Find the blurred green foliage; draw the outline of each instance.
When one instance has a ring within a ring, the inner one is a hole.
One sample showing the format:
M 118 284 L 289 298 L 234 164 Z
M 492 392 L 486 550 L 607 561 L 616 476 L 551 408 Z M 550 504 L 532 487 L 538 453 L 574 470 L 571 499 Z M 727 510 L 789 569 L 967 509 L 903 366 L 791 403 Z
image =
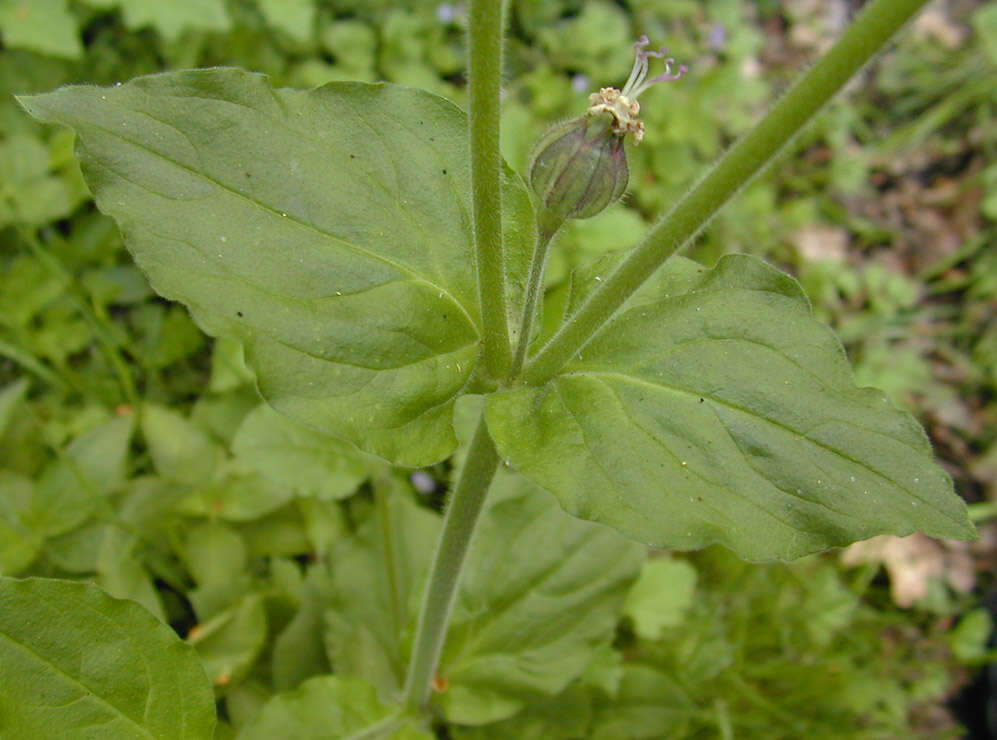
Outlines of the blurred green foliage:
M 72 154 L 72 134 L 32 123 L 10 96 L 79 82 L 109 84 L 162 69 L 231 64 L 267 73 L 279 85 L 312 86 L 334 79 L 385 80 L 423 87 L 463 103 L 466 5 L 424 0 L 0 0 L 0 457 L 0 572 L 93 580 L 114 595 L 133 598 L 194 643 L 216 685 L 227 724 L 238 729 L 273 693 L 330 668 L 330 656 L 302 650 L 332 632 L 329 555 L 374 515 L 371 478 L 416 497 L 407 479 L 334 441 L 275 422 L 257 403 L 238 344 L 207 339 L 183 310 L 159 300 L 126 255 L 114 224 L 93 209 Z M 755 253 L 796 272 L 821 315 L 838 329 L 861 379 L 916 407 L 967 497 L 997 496 L 997 468 L 975 462 L 997 450 L 997 7 L 982 3 L 963 14 L 919 22 L 710 226 L 689 255 L 709 264 L 732 251 Z M 983 660 L 990 624 L 984 611 L 970 611 L 952 632 L 946 620 L 972 604 L 939 586 L 919 610 L 901 611 L 889 605 L 875 566 L 846 574 L 828 559 L 752 567 L 711 551 L 682 560 L 650 560 L 630 595 L 615 644 L 600 651 L 579 683 L 495 727 L 452 729 L 454 738 L 875 737 L 954 737 L 954 724 L 925 707 L 945 699 L 968 666 Z M 630 247 L 838 30 L 832 17 L 807 12 L 807 2 L 511 0 L 502 148 L 514 168 L 525 169 L 534 140 L 558 119 L 579 115 L 590 91 L 624 80 L 634 39 L 643 32 L 691 69 L 681 84 L 657 87 L 642 98 L 646 140 L 631 151 L 631 186 L 623 205 L 567 228 L 556 244 L 547 275 L 552 295 L 564 292 L 572 270 L 611 250 Z

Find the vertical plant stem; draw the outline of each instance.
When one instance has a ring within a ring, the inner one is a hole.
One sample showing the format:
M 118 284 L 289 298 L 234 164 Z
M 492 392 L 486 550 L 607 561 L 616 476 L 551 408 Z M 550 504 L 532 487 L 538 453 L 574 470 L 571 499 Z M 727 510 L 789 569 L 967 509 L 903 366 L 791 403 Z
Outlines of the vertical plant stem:
M 468 450 L 465 461 L 447 507 L 443 528 L 432 563 L 416 630 L 413 650 L 408 667 L 403 697 L 404 704 L 409 711 L 418 712 L 424 709 L 430 697 L 431 686 L 445 639 L 461 573 L 476 525 L 490 485 L 499 463 L 499 458 L 482 414 Z
M 530 342 L 531 333 L 542 291 L 543 275 L 550 244 L 557 229 L 552 229 L 539 225 L 537 241 L 532 259 L 525 297 L 518 338 L 510 372 L 510 377 L 515 377 L 522 369 Z
M 494 378 L 506 378 L 511 361 L 511 355 L 507 305 L 505 290 L 505 269 L 503 252 L 501 187 L 502 163 L 499 146 L 500 92 L 502 60 L 503 4 L 502 0 L 472 0 L 470 8 L 469 55 L 469 114 L 472 192 L 472 215 L 484 341 L 484 363 Z
M 872 0 L 825 56 L 800 78 L 756 127 L 736 143 L 725 155 L 669 212 L 606 280 L 602 282 L 526 367 L 523 376 L 527 383 L 538 385 L 553 377 L 593 336 L 658 267 L 693 239 L 723 205 L 760 172 L 820 109 L 888 40 L 927 0 Z
M 502 232 L 502 206 L 501 191 L 502 161 L 499 147 L 500 103 L 504 1 L 500 0 L 471 0 L 469 40 L 469 116 L 473 223 L 478 284 L 484 339 L 484 363 L 494 378 L 506 378 L 512 359 L 508 322 Z M 442 530 L 433 559 L 418 620 L 402 698 L 406 712 L 418 713 L 424 711 L 445 640 L 460 576 L 485 499 L 500 460 L 482 414 L 469 446 L 464 463 L 446 509 Z

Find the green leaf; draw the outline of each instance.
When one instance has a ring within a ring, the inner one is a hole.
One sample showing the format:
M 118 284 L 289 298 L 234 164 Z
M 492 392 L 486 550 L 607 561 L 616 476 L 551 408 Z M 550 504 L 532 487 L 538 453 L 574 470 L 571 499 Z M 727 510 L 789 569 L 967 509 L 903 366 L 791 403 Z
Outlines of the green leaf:
M 232 25 L 226 9 L 224 0 L 170 0 L 170 2 L 149 2 L 149 0 L 84 0 L 91 6 L 106 8 L 121 8 L 126 26 L 133 30 L 152 25 L 166 40 L 175 40 L 186 30 L 213 31 L 228 31 Z
M 219 522 L 201 522 L 185 530 L 180 555 L 198 587 L 187 593 L 198 619 L 203 622 L 209 620 L 252 589 L 247 566 L 247 549 L 241 537 L 229 526 Z
M 62 131 L 46 143 L 31 131 L 7 136 L 0 144 L 0 180 L 5 186 L 0 193 L 0 225 L 11 223 L 43 224 L 56 219 L 66 217 L 81 202 L 89 198 L 75 162 L 60 162 L 59 149 L 63 142 Z M 47 283 L 61 284 L 59 277 L 46 270 L 43 265 L 36 265 Z M 37 290 L 36 284 L 17 286 L 22 293 L 26 287 Z M 23 315 L 22 310 L 13 315 Z
M 580 679 L 582 684 L 600 689 L 606 696 L 615 697 L 618 692 L 619 686 L 623 673 L 623 655 L 609 644 L 602 644 L 594 652 Z
M 215 341 L 212 352 L 210 390 L 215 393 L 224 393 L 253 382 L 254 378 L 252 372 L 245 364 L 245 357 L 243 347 L 239 341 L 231 337 L 222 337 Z
M 649 666 L 638 664 L 630 664 L 625 667 L 618 697 L 611 703 L 600 703 L 596 708 L 596 716 L 586 737 L 592 740 L 682 740 L 688 737 L 689 719 L 697 711 L 689 696 L 675 679 Z
M 389 717 L 391 713 L 389 708 L 379 702 L 374 687 L 355 677 L 323 676 L 308 680 L 298 689 L 277 695 L 267 703 L 257 717 L 240 731 L 238 740 L 271 740 L 275 738 L 292 738 L 296 740 L 336 740 L 345 738 Z M 397 731 L 377 736 L 390 740 L 432 740 L 433 736 L 412 726 L 400 722 Z
M 569 513 L 613 526 L 629 536 L 652 545 L 685 549 L 721 542 L 747 559 L 792 558 L 884 533 L 903 535 L 919 530 L 935 537 L 968 538 L 974 531 L 946 473 L 933 462 L 930 444 L 912 415 L 894 407 L 880 390 L 856 387 L 841 345 L 831 331 L 812 317 L 808 302 L 793 279 L 748 256 L 727 256 L 691 284 L 688 261 L 669 260 L 659 277 L 609 322 L 561 373 L 545 384 L 492 394 L 487 401 L 488 426 L 504 459 L 555 494 Z M 668 289 L 670 276 L 680 290 Z
M 268 24 L 283 31 L 296 40 L 304 42 L 311 38 L 315 19 L 315 8 L 313 0 L 258 0 L 260 8 Z
M 236 390 L 217 394 L 211 393 L 200 397 L 191 411 L 190 420 L 224 443 L 230 445 L 247 414 L 259 405 L 259 396 L 250 388 L 242 387 Z
M 253 678 L 250 678 L 230 688 L 225 695 L 225 709 L 232 727 L 237 729 L 252 722 L 259 714 L 264 705 L 273 697 L 274 693 L 260 681 Z M 233 731 L 230 736 L 234 738 L 237 734 Z
M 31 525 L 30 514 L 31 503 L 35 495 L 35 485 L 33 480 L 10 471 L 0 470 L 0 574 L 15 575 L 19 573 L 32 563 L 40 550 L 43 539 L 42 534 Z
M 971 22 L 985 55 L 992 64 L 997 64 L 997 9 L 987 5 L 982 5 L 976 9 L 972 16 Z
M 151 738 L 201 740 L 212 737 L 215 721 L 214 694 L 194 651 L 182 643 L 172 631 L 134 602 L 111 598 L 93 585 L 43 579 L 17 580 L 0 577 L 0 710 L 4 738 L 79 738 L 99 736 L 103 738 Z
M 134 425 L 134 418 L 130 415 L 113 417 L 99 426 L 75 439 L 42 474 L 37 485 L 37 493 L 31 505 L 31 525 L 48 536 L 65 533 L 82 523 L 97 510 L 101 503 L 123 482 L 126 460 Z
M 83 50 L 76 21 L 65 0 L 0 0 L 0 29 L 5 46 L 25 48 L 45 54 L 78 60 Z
M 18 407 L 25 396 L 29 387 L 29 382 L 27 378 L 22 378 L 5 386 L 0 392 L 0 439 L 1 439 L 9 424 L 14 412 Z
M 308 571 L 304 582 L 300 605 L 295 615 L 284 630 L 274 640 L 271 663 L 272 682 L 276 689 L 285 690 L 294 688 L 307 678 L 329 672 L 331 667 L 324 650 L 316 648 L 322 644 L 324 629 L 323 614 L 331 600 L 329 577 L 323 568 L 312 566 Z
M 696 572 L 692 565 L 682 560 L 654 559 L 645 563 L 640 576 L 627 596 L 623 612 L 632 619 L 635 634 L 645 639 L 656 640 L 660 638 L 665 628 L 679 625 L 694 596 Z
M 129 599 L 140 604 L 162 622 L 167 621 L 158 592 L 149 573 L 140 560 L 132 551 L 134 545 L 121 534 L 117 537 L 108 536 L 102 548 L 98 574 L 95 582 L 111 595 L 117 598 Z M 132 544 L 131 548 L 110 549 L 116 544 L 122 542 Z
M 405 465 L 422 466 L 446 458 L 456 446 L 451 422 L 452 402 L 468 381 L 479 357 L 480 320 L 469 219 L 466 117 L 454 104 L 424 92 L 385 84 L 333 83 L 311 91 L 273 90 L 264 77 L 233 69 L 208 69 L 144 77 L 114 88 L 70 87 L 20 100 L 35 117 L 75 128 L 83 171 L 101 209 L 118 220 L 129 248 L 160 294 L 184 302 L 207 332 L 241 337 L 263 395 L 275 408 L 299 422 L 346 438 L 364 449 Z M 534 232 L 528 196 L 520 181 L 509 176 L 507 186 L 513 315 Z
M 58 298 L 64 291 L 64 285 L 60 279 L 39 260 L 23 255 L 13 259 L 5 267 L 5 274 L 0 277 L 0 287 L 4 288 L 0 294 L 0 309 L 7 325 L 25 326 L 42 311 L 45 306 Z
M 232 521 L 249 521 L 258 519 L 277 510 L 293 498 L 294 494 L 292 487 L 276 483 L 242 464 L 232 461 L 227 461 L 219 465 L 213 479 L 198 487 L 178 505 L 178 510 L 186 514 L 220 518 Z
M 344 19 L 324 24 L 320 32 L 320 38 L 323 48 L 336 59 L 335 70 L 342 79 L 374 80 L 378 77 L 376 70 L 377 61 L 378 41 L 377 35 L 368 23 L 351 19 Z
M 156 404 L 145 403 L 141 413 L 141 429 L 156 471 L 164 477 L 177 483 L 188 485 L 203 484 L 211 480 L 224 455 L 220 445 L 213 441 L 202 428 L 175 411 Z
M 404 639 L 414 627 L 422 585 L 441 526 L 440 517 L 433 512 L 418 506 L 395 480 L 387 479 L 376 482 L 377 505 L 371 515 L 358 529 L 354 537 L 339 542 L 332 550 L 331 559 L 335 566 L 332 573 L 333 609 L 328 615 L 326 638 L 332 662 L 338 672 L 357 675 L 374 684 L 382 696 L 399 690 L 409 654 Z
M 368 474 L 362 457 L 350 444 L 294 423 L 264 403 L 246 416 L 233 441 L 232 448 L 237 460 L 261 473 L 272 481 L 293 488 L 297 495 L 332 499 L 343 498 L 352 494 Z
M 979 607 L 962 616 L 957 626 L 949 635 L 950 644 L 954 655 L 961 662 L 968 665 L 982 665 L 985 661 L 997 659 L 997 651 L 988 648 L 988 643 L 993 632 L 994 621 L 989 612 L 983 607 Z
M 482 724 L 511 716 L 526 704 L 558 694 L 584 671 L 598 648 L 611 642 L 628 587 L 637 575 L 646 550 L 606 527 L 580 521 L 563 513 L 554 498 L 521 477 L 500 470 L 489 496 L 489 503 L 475 537 L 438 673 L 450 686 L 436 697 L 448 720 L 462 724 Z
M 209 620 L 193 628 L 188 636 L 188 643 L 196 648 L 207 675 L 214 684 L 222 687 L 242 679 L 253 665 L 263 648 L 267 633 L 267 618 L 261 593 L 254 593 L 244 597 L 232 606 Z
M 576 740 L 587 736 L 588 727 L 592 719 L 593 703 L 589 692 L 576 683 L 563 693 L 544 701 L 531 702 L 523 711 L 504 721 L 476 727 L 451 726 L 450 731 L 454 740 L 492 740 L 496 738 L 506 738 L 518 740 Z

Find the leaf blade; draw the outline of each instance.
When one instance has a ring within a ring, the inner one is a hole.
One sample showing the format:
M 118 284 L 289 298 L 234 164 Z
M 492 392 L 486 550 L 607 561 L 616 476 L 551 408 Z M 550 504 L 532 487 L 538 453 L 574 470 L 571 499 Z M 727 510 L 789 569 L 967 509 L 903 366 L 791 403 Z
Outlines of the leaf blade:
M 185 303 L 205 331 L 242 338 L 266 399 L 279 411 L 404 465 L 422 466 L 450 455 L 456 444 L 449 421 L 453 400 L 471 377 L 479 353 L 480 319 L 470 235 L 465 115 L 450 102 L 424 92 L 387 84 L 333 83 L 311 91 L 273 90 L 262 76 L 229 68 L 152 75 L 108 89 L 73 87 L 19 99 L 32 116 L 73 127 L 78 133 L 78 157 L 100 208 L 117 219 L 130 250 L 159 293 Z M 524 202 L 522 183 L 506 178 L 510 202 Z M 510 228 L 511 240 L 532 238 L 531 228 Z M 517 207 L 515 217 L 524 222 L 530 214 Z
M 214 694 L 193 649 L 183 644 L 172 631 L 132 601 L 113 599 L 92 585 L 36 578 L 21 580 L 0 577 L 0 681 L 5 689 L 0 698 L 5 730 L 18 737 L 68 736 L 99 723 L 102 737 L 210 738 L 215 724 Z
M 910 414 L 893 408 L 882 392 L 856 387 L 842 349 L 834 335 L 812 318 L 808 303 L 791 279 L 751 258 L 731 255 L 680 294 L 643 296 L 612 320 L 562 373 L 543 386 L 495 394 L 488 399 L 488 420 L 500 452 L 516 467 L 553 492 L 571 514 L 612 525 L 634 538 L 654 545 L 687 549 L 720 542 L 747 559 L 793 558 L 885 532 L 905 535 L 918 528 L 933 536 L 967 537 L 973 530 L 945 472 L 934 464 L 928 439 Z M 686 277 L 686 265 L 675 263 Z
M 522 477 L 500 470 L 489 494 L 489 503 L 475 536 L 438 672 L 450 686 L 436 698 L 448 720 L 456 723 L 476 725 L 504 719 L 531 704 L 555 696 L 582 674 L 598 647 L 610 645 L 630 583 L 636 578 L 647 550 L 607 527 L 585 523 L 562 513 L 553 498 Z

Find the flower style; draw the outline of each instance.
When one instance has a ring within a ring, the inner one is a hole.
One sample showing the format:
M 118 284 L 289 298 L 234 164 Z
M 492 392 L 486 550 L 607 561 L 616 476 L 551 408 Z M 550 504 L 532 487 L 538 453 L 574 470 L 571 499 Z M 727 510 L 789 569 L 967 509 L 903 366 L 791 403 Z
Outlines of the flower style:
M 673 73 L 672 66 L 675 62 L 674 58 L 666 57 L 668 47 L 663 47 L 657 51 L 644 51 L 650 42 L 646 35 L 642 35 L 634 45 L 635 61 L 630 75 L 622 90 L 611 87 L 602 88 L 599 92 L 590 94 L 588 114 L 609 113 L 615 120 L 613 131 L 621 136 L 632 133 L 635 144 L 639 144 L 643 137 L 644 129 L 643 122 L 638 119 L 640 107 L 637 97 L 655 83 L 681 79 L 689 68 L 683 64 Z M 648 79 L 649 61 L 651 57 L 665 60 L 665 72 Z

